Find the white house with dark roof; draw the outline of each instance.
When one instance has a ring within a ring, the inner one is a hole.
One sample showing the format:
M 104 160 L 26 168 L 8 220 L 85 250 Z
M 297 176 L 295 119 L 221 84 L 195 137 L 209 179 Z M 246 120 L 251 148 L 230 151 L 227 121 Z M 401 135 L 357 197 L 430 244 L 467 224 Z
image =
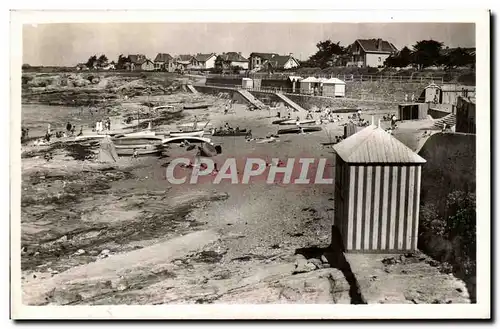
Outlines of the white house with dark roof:
M 226 70 L 232 67 L 240 67 L 245 70 L 248 69 L 249 65 L 249 60 L 242 56 L 240 52 L 226 52 L 228 53 L 223 53 L 218 56 L 217 57 L 215 61 L 215 67 L 225 70 Z
M 350 59 L 347 64 L 347 66 L 367 67 L 382 67 L 387 58 L 398 51 L 396 47 L 391 43 L 385 40 L 378 38 L 380 39 L 358 39 L 352 44 L 348 48 Z
M 160 71 L 166 71 L 171 72 L 175 71 L 175 63 L 174 59 L 170 54 L 166 53 L 158 53 L 156 57 L 155 56 L 154 64 L 155 70 Z
M 196 65 L 195 66 L 200 69 L 211 69 L 215 67 L 215 61 L 217 57 L 218 56 L 214 53 L 206 54 L 197 53 L 194 57 L 196 61 Z

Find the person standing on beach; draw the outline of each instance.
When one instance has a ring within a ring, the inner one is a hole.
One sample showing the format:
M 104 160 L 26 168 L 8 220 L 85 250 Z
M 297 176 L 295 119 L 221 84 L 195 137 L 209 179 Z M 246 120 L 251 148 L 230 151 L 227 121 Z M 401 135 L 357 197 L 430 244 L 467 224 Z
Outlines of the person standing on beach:
M 138 156 L 138 154 L 137 149 L 134 149 L 133 152 L 133 157 L 135 160 Z

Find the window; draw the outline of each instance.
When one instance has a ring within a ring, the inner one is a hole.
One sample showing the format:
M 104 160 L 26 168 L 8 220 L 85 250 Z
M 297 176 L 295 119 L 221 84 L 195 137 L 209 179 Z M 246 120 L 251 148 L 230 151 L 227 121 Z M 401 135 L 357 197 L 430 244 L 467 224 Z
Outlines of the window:
M 378 57 L 378 62 L 381 62 L 382 60 L 382 58 L 380 57 Z

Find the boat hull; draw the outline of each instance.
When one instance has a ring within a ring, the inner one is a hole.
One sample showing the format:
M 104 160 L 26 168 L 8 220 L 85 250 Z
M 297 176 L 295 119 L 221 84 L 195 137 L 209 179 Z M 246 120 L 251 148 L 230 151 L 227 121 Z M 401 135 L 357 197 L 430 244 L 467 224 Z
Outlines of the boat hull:
M 202 137 L 190 136 L 186 136 L 188 137 L 173 137 L 167 138 L 162 141 L 162 144 L 179 143 L 186 141 L 192 143 L 211 143 L 211 139 Z
M 178 131 L 180 132 L 170 132 L 169 136 L 172 137 L 201 137 L 205 134 L 204 130 L 200 130 L 198 131 L 184 132 Z

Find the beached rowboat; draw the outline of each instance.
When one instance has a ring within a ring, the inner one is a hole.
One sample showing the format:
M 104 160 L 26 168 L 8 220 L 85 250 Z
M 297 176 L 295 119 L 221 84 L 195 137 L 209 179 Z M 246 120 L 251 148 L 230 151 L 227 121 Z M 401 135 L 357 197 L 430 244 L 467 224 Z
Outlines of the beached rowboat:
M 194 137 L 201 137 L 205 134 L 204 130 L 197 130 L 195 131 L 180 131 L 170 132 L 169 136 L 172 137 L 189 137 L 187 136 Z
M 156 144 L 160 144 L 162 141 L 164 139 L 158 136 L 125 136 L 121 137 L 113 138 L 112 140 L 115 145 L 133 145 Z
M 187 110 L 192 109 L 205 109 L 209 107 L 209 105 L 205 103 L 201 104 L 187 104 L 183 106 L 183 109 Z
M 185 137 L 173 137 L 167 138 L 162 141 L 162 144 L 179 143 L 187 141 L 187 142 L 192 143 L 211 143 L 211 139 L 203 137 L 187 136 Z
M 285 120 L 287 121 L 280 122 L 279 125 L 289 125 L 300 124 L 298 125 L 309 124 L 316 123 L 316 120 L 301 120 L 297 122 L 296 120 Z

